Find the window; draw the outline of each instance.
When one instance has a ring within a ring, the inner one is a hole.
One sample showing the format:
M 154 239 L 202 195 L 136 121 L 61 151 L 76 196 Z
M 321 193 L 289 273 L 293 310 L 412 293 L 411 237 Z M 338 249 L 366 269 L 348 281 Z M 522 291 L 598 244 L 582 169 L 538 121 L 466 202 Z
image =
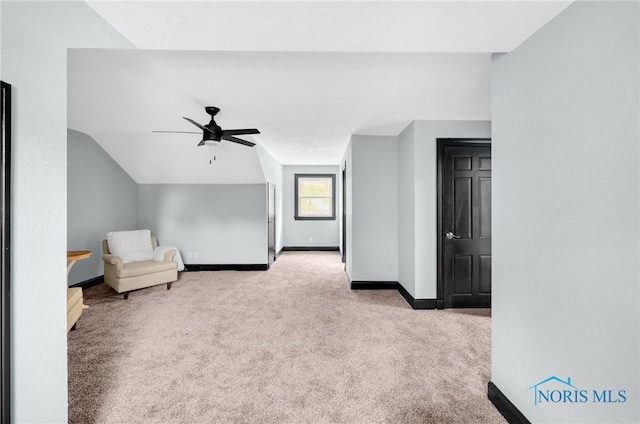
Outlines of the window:
M 335 220 L 335 174 L 295 174 L 295 220 Z

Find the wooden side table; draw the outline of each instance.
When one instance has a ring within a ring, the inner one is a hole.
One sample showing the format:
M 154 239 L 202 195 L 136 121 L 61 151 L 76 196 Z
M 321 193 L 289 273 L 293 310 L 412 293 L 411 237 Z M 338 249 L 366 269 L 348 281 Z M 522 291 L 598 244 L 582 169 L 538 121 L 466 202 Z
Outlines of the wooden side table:
M 69 277 L 69 273 L 74 264 L 79 260 L 88 259 L 91 255 L 91 251 L 86 251 L 83 250 L 79 251 L 67 251 L 67 260 L 69 263 L 67 269 L 67 274 Z

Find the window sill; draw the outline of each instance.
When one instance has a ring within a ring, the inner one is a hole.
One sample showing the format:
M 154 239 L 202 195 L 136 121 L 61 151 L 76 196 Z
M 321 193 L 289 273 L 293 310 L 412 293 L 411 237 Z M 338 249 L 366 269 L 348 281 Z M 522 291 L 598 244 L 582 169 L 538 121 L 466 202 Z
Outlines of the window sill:
M 294 216 L 294 219 L 297 220 L 336 220 L 336 218 L 335 216 L 327 217 L 306 217 Z

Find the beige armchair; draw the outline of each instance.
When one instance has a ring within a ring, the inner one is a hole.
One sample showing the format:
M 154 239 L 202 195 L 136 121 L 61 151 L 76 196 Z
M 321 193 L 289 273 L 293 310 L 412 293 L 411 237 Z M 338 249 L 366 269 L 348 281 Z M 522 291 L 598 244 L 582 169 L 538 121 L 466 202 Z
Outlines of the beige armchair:
M 67 289 L 67 330 L 68 332 L 75 329 L 76 323 L 82 314 L 83 310 L 89 307 L 83 304 L 83 293 L 81 288 L 77 287 L 71 287 Z
M 103 240 L 104 279 L 106 284 L 113 288 L 117 293 L 124 293 L 124 299 L 128 299 L 129 292 L 135 290 L 149 287 L 161 284 L 167 284 L 167 291 L 171 288 L 171 283 L 177 280 L 177 263 L 173 259 L 177 252 L 173 249 L 164 254 L 164 261 L 148 260 L 129 262 L 125 262 L 118 256 L 111 254 L 107 240 Z M 157 249 L 157 241 L 155 237 L 151 235 L 151 241 L 153 249 Z

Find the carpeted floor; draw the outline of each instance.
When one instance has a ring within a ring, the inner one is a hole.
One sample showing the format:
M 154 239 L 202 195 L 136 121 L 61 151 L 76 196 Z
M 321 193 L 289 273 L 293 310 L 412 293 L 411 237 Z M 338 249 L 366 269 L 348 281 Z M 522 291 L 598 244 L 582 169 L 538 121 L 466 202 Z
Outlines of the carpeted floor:
M 89 306 L 68 338 L 69 384 L 69 423 L 506 423 L 485 395 L 490 374 L 490 310 L 412 310 L 397 291 L 350 291 L 338 252 L 287 252 L 281 255 L 269 271 L 245 272 L 224 271 L 183 273 L 169 292 L 165 285 L 133 292 L 127 302 L 104 284 L 85 290 L 85 302 Z

